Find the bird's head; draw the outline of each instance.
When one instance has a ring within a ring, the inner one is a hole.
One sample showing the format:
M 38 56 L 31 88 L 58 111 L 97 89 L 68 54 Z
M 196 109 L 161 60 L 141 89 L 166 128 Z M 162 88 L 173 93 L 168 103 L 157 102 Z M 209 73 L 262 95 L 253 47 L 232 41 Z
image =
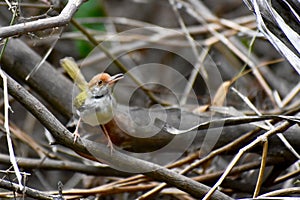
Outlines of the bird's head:
M 89 89 L 91 92 L 93 97 L 94 95 L 97 96 L 106 95 L 109 91 L 110 86 L 111 86 L 119 80 L 123 78 L 124 77 L 122 73 L 118 74 L 112 76 L 107 73 L 102 73 L 95 75 L 90 81 L 88 84 Z

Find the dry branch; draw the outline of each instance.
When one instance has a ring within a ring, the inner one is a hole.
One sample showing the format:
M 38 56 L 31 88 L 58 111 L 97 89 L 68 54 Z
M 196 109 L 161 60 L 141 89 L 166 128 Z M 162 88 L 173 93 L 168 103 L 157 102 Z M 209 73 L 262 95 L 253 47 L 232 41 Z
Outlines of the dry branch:
M 85 0 L 69 0 L 65 7 L 59 15 L 54 17 L 43 19 L 38 20 L 30 22 L 27 22 L 10 26 L 0 28 L 0 37 L 1 39 L 12 36 L 40 30 L 44 30 L 49 28 L 53 28 L 63 26 L 69 23 L 71 19 L 77 10 L 84 1 Z
M 5 180 L 1 180 L 0 183 L 0 187 L 11 191 L 14 191 L 20 194 L 21 197 L 25 197 L 25 196 L 37 199 L 44 200 L 54 200 L 52 199 L 56 196 L 52 195 L 49 195 L 44 192 L 33 189 L 26 186 L 24 191 L 20 190 L 20 188 L 17 184 L 13 183 L 10 181 Z

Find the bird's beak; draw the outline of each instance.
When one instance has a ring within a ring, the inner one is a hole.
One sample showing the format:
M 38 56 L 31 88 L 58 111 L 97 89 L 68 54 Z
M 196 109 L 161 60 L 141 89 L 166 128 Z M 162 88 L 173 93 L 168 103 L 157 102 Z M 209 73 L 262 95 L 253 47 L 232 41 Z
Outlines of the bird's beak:
M 123 78 L 125 76 L 121 73 L 114 75 L 110 77 L 109 84 L 112 84 L 119 80 Z

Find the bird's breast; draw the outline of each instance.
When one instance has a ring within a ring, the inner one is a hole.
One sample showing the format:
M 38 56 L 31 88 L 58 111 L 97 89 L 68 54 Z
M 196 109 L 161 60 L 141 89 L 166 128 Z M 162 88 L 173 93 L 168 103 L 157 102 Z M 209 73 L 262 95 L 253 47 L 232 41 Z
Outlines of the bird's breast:
M 114 108 L 116 107 L 116 103 L 114 98 L 110 95 L 106 95 L 99 98 L 97 95 L 97 98 L 90 98 L 85 101 L 83 105 L 78 109 L 81 119 L 86 123 L 93 126 L 106 124 L 107 123 L 113 118 L 114 114 Z

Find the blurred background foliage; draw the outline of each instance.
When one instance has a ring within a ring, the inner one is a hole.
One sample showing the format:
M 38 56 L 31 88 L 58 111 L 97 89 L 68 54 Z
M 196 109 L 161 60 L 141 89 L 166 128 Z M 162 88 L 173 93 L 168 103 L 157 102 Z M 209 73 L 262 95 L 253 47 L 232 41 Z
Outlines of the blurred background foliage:
M 103 6 L 103 4 L 101 0 L 89 0 L 81 6 L 79 10 L 76 13 L 74 17 L 76 19 L 84 18 L 101 17 L 105 16 L 105 12 Z M 79 52 L 80 58 L 83 58 L 88 55 L 89 52 L 94 48 L 90 43 L 86 41 L 80 40 L 81 41 L 76 41 L 76 48 L 77 46 Z M 84 25 L 86 28 L 100 31 L 104 31 L 105 27 L 102 23 L 94 23 L 90 24 L 86 23 Z

